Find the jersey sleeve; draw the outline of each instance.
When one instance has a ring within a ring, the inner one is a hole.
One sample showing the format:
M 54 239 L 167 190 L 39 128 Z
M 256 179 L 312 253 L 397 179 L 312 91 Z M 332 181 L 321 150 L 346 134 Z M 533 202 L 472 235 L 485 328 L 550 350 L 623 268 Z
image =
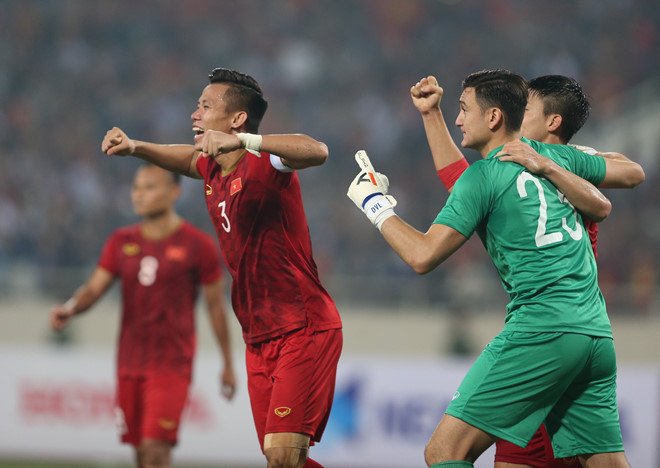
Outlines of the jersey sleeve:
M 222 265 L 219 248 L 215 240 L 208 236 L 204 236 L 199 240 L 202 245 L 200 259 L 200 280 L 202 284 L 210 284 L 221 278 L 223 274 Z
M 586 153 L 569 146 L 563 146 L 572 166 L 569 170 L 598 187 L 605 177 L 606 171 L 606 163 L 604 158 Z
M 103 247 L 101 255 L 97 265 L 107 270 L 114 275 L 118 276 L 120 272 L 118 253 L 119 251 L 119 239 L 117 233 L 115 232 L 107 239 Z
M 270 160 L 271 164 L 274 168 L 280 172 L 287 173 L 295 171 L 293 170 L 295 169 L 289 167 L 284 164 L 279 156 L 276 156 L 271 154 L 270 156 Z
M 456 182 L 452 192 L 446 204 L 435 219 L 434 223 L 446 225 L 456 230 L 468 238 L 473 234 L 477 227 L 486 217 L 490 203 L 492 191 L 490 182 L 484 173 L 484 165 L 477 162 L 466 169 L 462 176 Z
M 197 159 L 196 163 L 196 167 L 203 179 L 205 179 L 208 172 L 208 163 L 211 158 L 206 158 L 201 156 Z

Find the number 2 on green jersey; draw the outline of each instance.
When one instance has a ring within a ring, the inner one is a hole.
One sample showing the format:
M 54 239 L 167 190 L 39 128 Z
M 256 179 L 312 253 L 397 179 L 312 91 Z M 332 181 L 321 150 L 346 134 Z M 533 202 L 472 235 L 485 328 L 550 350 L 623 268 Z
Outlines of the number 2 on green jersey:
M 528 196 L 526 186 L 526 182 L 532 182 L 537 188 L 539 200 L 539 216 L 535 238 L 536 246 L 541 247 L 550 244 L 559 242 L 563 240 L 563 234 L 561 231 L 550 233 L 546 233 L 547 214 L 548 206 L 541 182 L 534 176 L 528 172 L 521 172 L 517 179 L 517 187 L 520 198 L 525 198 Z M 562 227 L 570 236 L 573 240 L 581 240 L 583 232 L 582 227 L 579 221 L 577 211 L 571 203 L 566 198 L 564 194 L 557 190 L 558 195 L 560 202 L 568 204 L 572 209 L 575 219 L 575 229 L 569 227 L 566 221 L 566 217 L 562 217 Z

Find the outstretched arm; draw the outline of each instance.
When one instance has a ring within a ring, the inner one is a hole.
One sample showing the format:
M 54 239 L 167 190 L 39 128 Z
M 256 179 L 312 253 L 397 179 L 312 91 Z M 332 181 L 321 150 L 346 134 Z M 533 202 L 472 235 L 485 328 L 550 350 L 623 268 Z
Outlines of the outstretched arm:
M 496 156 L 502 161 L 511 161 L 520 164 L 532 173 L 548 179 L 562 192 L 575 208 L 581 212 L 584 216 L 593 221 L 599 222 L 605 219 L 611 213 L 611 202 L 592 184 L 560 166 L 550 159 L 539 154 L 528 144 L 519 139 L 504 145 L 502 149 Z
M 56 330 L 60 330 L 64 328 L 73 316 L 81 313 L 87 310 L 96 303 L 99 298 L 103 295 L 114 281 L 114 276 L 110 272 L 103 268 L 97 266 L 85 284 L 80 287 L 66 303 L 53 307 L 50 314 L 50 325 Z
M 196 168 L 196 162 L 201 153 L 191 145 L 164 145 L 130 139 L 122 129 L 115 127 L 107 132 L 102 142 L 102 151 L 110 156 L 126 156 L 131 155 L 161 167 L 167 170 L 195 178 L 202 178 Z
M 261 135 L 241 133 L 227 133 L 209 130 L 205 132 L 203 137 L 196 146 L 204 157 L 213 157 L 243 148 L 256 152 L 264 151 L 272 155 L 279 156 L 283 164 L 292 169 L 302 169 L 323 164 L 328 159 L 328 149 L 325 144 L 303 134 L 281 134 Z
M 210 320 L 223 358 L 223 369 L 220 377 L 222 394 L 229 400 L 231 400 L 236 390 L 236 379 L 233 367 L 233 363 L 229 330 L 227 322 L 227 316 L 226 309 L 224 305 L 224 280 L 221 278 L 214 282 L 203 286 L 203 291 L 206 302 Z
M 410 91 L 413 103 L 421 114 L 428 142 L 436 170 L 450 192 L 453 188 L 453 183 L 468 165 L 461 151 L 452 139 L 440 108 L 443 90 L 439 85 L 435 77 L 430 76 L 421 79 Z M 449 165 L 457 169 L 446 176 L 446 181 L 443 172 L 449 169 Z

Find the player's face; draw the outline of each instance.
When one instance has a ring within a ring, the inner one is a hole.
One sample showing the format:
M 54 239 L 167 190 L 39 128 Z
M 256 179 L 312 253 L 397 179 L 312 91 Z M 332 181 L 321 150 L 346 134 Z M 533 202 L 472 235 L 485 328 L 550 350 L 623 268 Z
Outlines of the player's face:
M 523 137 L 533 140 L 544 142 L 549 135 L 548 126 L 548 118 L 544 113 L 544 107 L 542 99 L 537 95 L 533 93 L 529 95 L 521 128 L 521 133 Z
M 455 123 L 459 128 L 463 134 L 463 138 L 461 142 L 462 147 L 475 149 L 479 151 L 488 143 L 490 133 L 486 115 L 477 102 L 474 88 L 466 88 L 463 92 L 460 98 L 460 111 Z
M 135 176 L 131 193 L 131 197 L 133 204 L 135 213 L 142 217 L 155 217 L 163 214 L 172 209 L 177 198 L 178 194 L 178 187 L 174 182 L 171 174 L 161 168 L 148 166 L 139 169 Z
M 198 101 L 197 108 L 192 114 L 191 118 L 193 122 L 193 130 L 195 133 L 194 141 L 201 140 L 204 131 L 209 130 L 215 130 L 227 133 L 231 133 L 231 123 L 233 115 L 226 111 L 226 104 L 223 98 L 228 86 L 224 84 L 214 83 L 205 87 Z

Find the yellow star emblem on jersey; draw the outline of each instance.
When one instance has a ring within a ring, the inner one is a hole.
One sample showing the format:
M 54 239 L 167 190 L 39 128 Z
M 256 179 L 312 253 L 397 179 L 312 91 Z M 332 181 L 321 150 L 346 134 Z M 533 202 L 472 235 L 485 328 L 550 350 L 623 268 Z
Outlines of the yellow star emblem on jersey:
M 213 193 L 213 189 L 212 188 L 209 184 L 205 184 L 205 193 L 207 196 L 212 194 Z

